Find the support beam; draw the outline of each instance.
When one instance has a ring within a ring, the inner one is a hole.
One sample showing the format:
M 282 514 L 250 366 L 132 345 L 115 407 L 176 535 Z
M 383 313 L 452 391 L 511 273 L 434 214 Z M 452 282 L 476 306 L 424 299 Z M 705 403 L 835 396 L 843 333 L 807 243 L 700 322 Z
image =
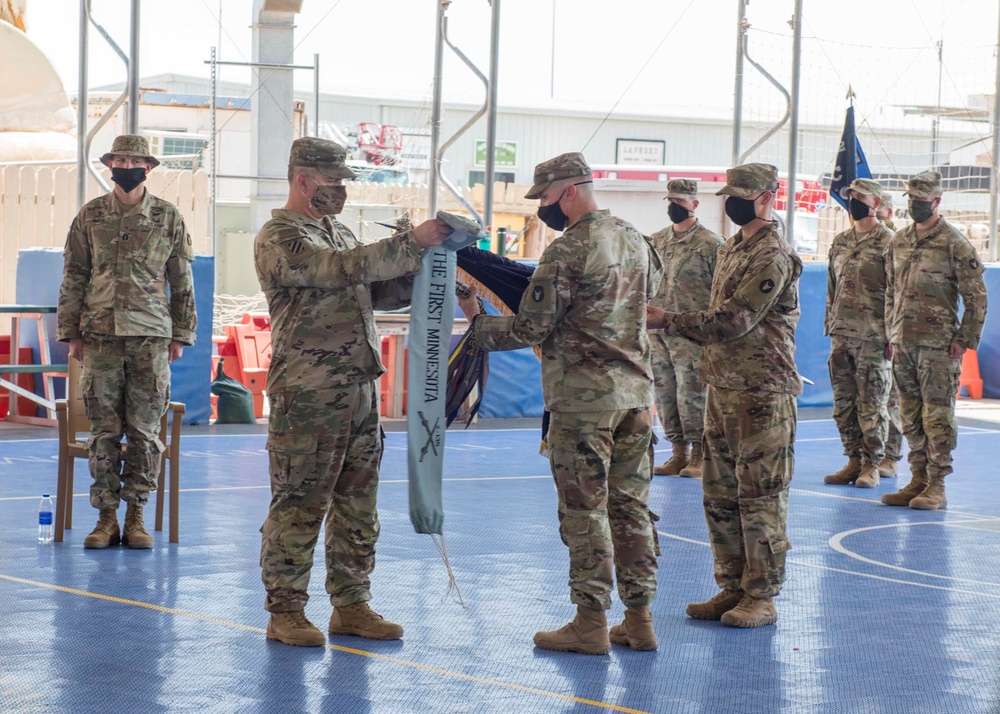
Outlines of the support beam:
M 794 246 L 794 230 L 795 198 L 797 182 L 797 165 L 799 137 L 799 108 L 801 65 L 802 26 L 802 12 L 803 0 L 795 0 L 795 13 L 792 21 L 794 36 L 793 42 L 792 77 L 790 90 L 791 102 L 791 112 L 789 130 L 789 155 L 787 175 L 785 237 Z

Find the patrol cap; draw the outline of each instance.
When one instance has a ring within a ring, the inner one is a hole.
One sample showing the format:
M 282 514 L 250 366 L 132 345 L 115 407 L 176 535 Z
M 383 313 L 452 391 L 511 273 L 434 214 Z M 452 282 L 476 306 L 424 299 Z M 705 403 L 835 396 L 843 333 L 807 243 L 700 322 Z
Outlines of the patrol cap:
M 693 200 L 697 198 L 697 182 L 692 179 L 681 178 L 668 181 L 667 186 L 667 194 L 665 200 L 670 198 L 686 200 Z
M 848 195 L 852 192 L 879 198 L 883 198 L 883 189 L 880 184 L 870 179 L 865 179 L 856 179 L 843 191 L 844 195 Z
M 536 199 L 553 183 L 559 180 L 584 176 L 588 177 L 592 176 L 592 171 L 581 152 L 572 152 L 563 154 L 539 164 L 535 167 L 533 185 L 525 195 L 526 199 Z
M 113 156 L 122 156 L 143 158 L 151 162 L 153 167 L 159 166 L 160 162 L 154 157 L 150 153 L 147 139 L 143 136 L 139 135 L 119 135 L 114 140 L 111 150 L 100 157 L 102 163 L 110 168 L 110 162 Z
M 303 137 L 293 141 L 290 152 L 289 165 L 316 169 L 325 176 L 336 179 L 353 179 L 358 175 L 346 165 L 347 154 L 344 147 L 332 141 L 313 137 Z
M 779 188 L 777 167 L 769 164 L 759 163 L 750 163 L 726 170 L 726 185 L 715 195 L 728 195 L 742 198 L 762 190 L 775 191 Z
M 880 206 L 882 208 L 893 208 L 893 200 L 891 194 L 886 193 L 882 196 L 882 200 Z
M 937 197 L 943 193 L 941 186 L 941 174 L 934 171 L 929 171 L 917 175 L 908 180 L 908 187 L 904 194 L 913 198 L 924 199 Z

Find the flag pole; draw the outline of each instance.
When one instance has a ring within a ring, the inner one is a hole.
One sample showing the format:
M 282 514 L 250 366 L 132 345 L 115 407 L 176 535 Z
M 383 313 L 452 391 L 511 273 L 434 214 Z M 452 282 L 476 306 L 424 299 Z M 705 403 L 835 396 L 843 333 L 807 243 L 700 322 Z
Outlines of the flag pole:
M 1000 212 L 1000 201 L 997 196 L 1000 192 L 1000 13 L 998 13 L 998 33 L 996 51 L 997 59 L 996 63 L 995 86 L 992 127 L 993 133 L 991 164 L 989 241 L 988 251 L 989 261 L 997 261 L 1000 256 L 1000 246 L 998 246 L 998 219 Z
M 795 0 L 795 7 L 794 16 L 792 21 L 794 33 L 792 79 L 790 91 L 791 99 L 789 151 L 788 170 L 788 186 L 786 192 L 786 240 L 794 246 L 794 228 L 795 200 L 797 181 L 798 138 L 799 124 L 799 94 L 801 70 L 802 22 L 802 0 Z

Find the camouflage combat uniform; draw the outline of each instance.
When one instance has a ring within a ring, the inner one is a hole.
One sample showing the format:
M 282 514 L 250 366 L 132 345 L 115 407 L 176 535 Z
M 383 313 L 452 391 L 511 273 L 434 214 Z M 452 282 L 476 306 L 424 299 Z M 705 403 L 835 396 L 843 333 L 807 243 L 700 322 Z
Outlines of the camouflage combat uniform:
M 986 291 L 983 277 L 984 269 L 973 246 L 942 217 L 925 233 L 911 224 L 897 233 L 889 243 L 885 259 L 888 278 L 886 297 L 886 319 L 889 338 L 894 347 L 893 368 L 900 395 L 900 411 L 903 430 L 909 444 L 908 460 L 912 471 L 932 477 L 942 477 L 952 472 L 952 451 L 958 443 L 955 405 L 962 360 L 950 358 L 949 347 L 954 342 L 968 349 L 977 349 L 986 314 Z M 964 310 L 959 319 L 959 296 Z
M 834 398 L 834 415 L 844 447 L 844 453 L 850 457 L 862 457 L 876 467 L 886 455 L 886 443 L 890 421 L 887 406 L 891 388 L 891 363 L 886 357 L 885 306 L 886 274 L 883 253 L 892 234 L 877 221 L 875 227 L 862 235 L 853 227 L 837 235 L 830 247 L 825 322 L 825 334 L 832 336 L 829 369 Z
M 97 509 L 118 509 L 121 500 L 143 506 L 156 484 L 163 445 L 159 439 L 159 424 L 169 402 L 170 380 L 168 349 L 171 340 L 194 345 L 197 320 L 191 266 L 194 257 L 191 241 L 177 207 L 147 192 L 136 206 L 123 206 L 112 192 L 85 204 L 70 227 L 64 252 L 65 262 L 59 302 L 57 340 L 84 340 L 82 387 L 86 411 L 93 428 L 88 443 L 90 471 L 94 481 L 90 491 L 90 503 Z M 128 443 L 123 470 L 120 444 L 124 434 Z
M 698 379 L 698 363 L 701 347 L 685 338 L 668 336 L 659 331 L 650 332 L 651 358 L 654 377 L 656 405 L 666 438 L 671 442 L 700 443 L 704 434 L 705 384 Z M 723 239 L 697 221 L 694 226 L 679 234 L 672 225 L 653 234 L 650 240 L 663 262 L 664 276 L 659 291 L 650 304 L 669 312 L 697 312 L 708 308 L 717 251 Z
M 561 537 L 569 549 L 571 602 L 588 609 L 608 610 L 616 573 L 621 601 L 628 607 L 647 606 L 655 597 L 657 564 L 653 526 L 647 504 L 651 472 L 651 458 L 653 386 L 645 321 L 646 301 L 654 296 L 662 274 L 659 259 L 647 240 L 630 225 L 602 210 L 585 213 L 544 251 L 515 317 L 479 316 L 473 321 L 480 346 L 487 350 L 506 350 L 541 344 L 544 405 L 552 415 L 548 435 L 550 464 L 558 492 Z
M 772 222 L 747 239 L 740 230 L 720 247 L 708 311 L 665 315 L 663 331 L 701 343 L 700 378 L 708 384 L 704 440 L 703 499 L 714 559 L 716 583 L 724 590 L 740 590 L 757 599 L 777 596 L 784 581 L 786 551 L 792 547 L 786 535 L 788 491 L 794 468 L 794 442 L 797 418 L 796 397 L 802 390 L 794 359 L 794 331 L 799 316 L 798 281 L 803 265 Z M 728 169 L 726 192 L 732 186 L 743 197 L 763 189 L 777 191 L 777 169 L 759 163 Z
M 372 309 L 396 309 L 409 305 L 414 277 L 420 269 L 421 250 L 409 231 L 363 246 L 346 226 L 328 216 L 317 220 L 280 208 L 258 233 L 254 247 L 257 275 L 268 302 L 271 317 L 273 353 L 266 386 L 270 406 L 268 442 L 272 500 L 262 531 L 261 568 L 267 594 L 265 608 L 273 613 L 301 611 L 308 599 L 307 586 L 319 532 L 326 518 L 326 588 L 335 607 L 368 601 L 379 528 L 376 498 L 384 435 L 380 427 L 375 380 L 385 372 Z

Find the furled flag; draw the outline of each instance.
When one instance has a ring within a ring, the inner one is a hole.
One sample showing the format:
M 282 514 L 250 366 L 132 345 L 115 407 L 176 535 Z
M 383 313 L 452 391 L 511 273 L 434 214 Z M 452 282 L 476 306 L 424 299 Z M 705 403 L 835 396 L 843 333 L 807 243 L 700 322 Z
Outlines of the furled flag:
M 853 104 L 847 109 L 844 128 L 831 181 L 830 196 L 846 209 L 848 200 L 841 194 L 856 178 L 871 178 L 871 173 L 866 159 L 856 135 Z
M 438 212 L 437 217 L 452 227 L 452 233 L 442 245 L 423 253 L 421 272 L 415 277 L 411 307 L 407 373 L 407 413 L 409 489 L 411 521 L 417 533 L 441 535 L 443 522 L 442 481 L 448 356 L 450 351 L 455 301 L 454 291 L 456 264 L 455 252 L 485 236 L 479 224 L 452 214 Z

